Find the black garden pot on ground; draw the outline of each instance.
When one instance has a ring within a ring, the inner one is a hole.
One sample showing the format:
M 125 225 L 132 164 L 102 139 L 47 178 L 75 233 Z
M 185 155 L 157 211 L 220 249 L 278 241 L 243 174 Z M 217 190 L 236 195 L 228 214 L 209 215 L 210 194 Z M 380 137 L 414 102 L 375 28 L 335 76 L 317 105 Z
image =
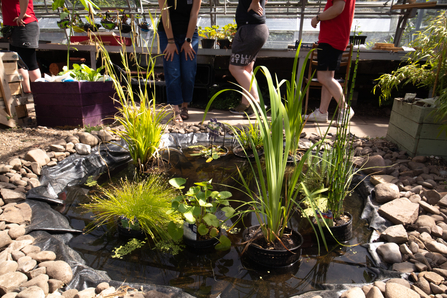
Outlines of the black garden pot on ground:
M 202 46 L 202 48 L 206 49 L 205 48 L 209 49 L 214 47 L 215 40 L 213 39 L 203 39 L 201 40 Z
M 250 261 L 265 268 L 283 268 L 294 265 L 299 261 L 301 253 L 301 246 L 303 242 L 303 238 L 299 232 L 286 228 L 284 233 L 291 233 L 291 238 L 294 242 L 296 246 L 288 250 L 284 249 L 279 250 L 265 249 L 259 243 L 265 242 L 263 237 L 253 241 L 254 244 L 250 244 L 245 253 Z M 249 241 L 254 237 L 255 239 L 259 233 L 259 232 L 254 235 L 252 234 L 259 229 L 259 225 L 255 226 L 252 226 L 244 230 L 242 237 L 244 242 Z
M 327 243 L 334 244 L 338 242 L 341 243 L 349 241 L 352 237 L 352 215 L 347 212 L 343 213 L 349 217 L 349 221 L 347 223 L 340 225 L 329 227 L 329 231 L 326 227 L 322 227 L 324 236 L 326 240 Z M 321 237 L 317 226 L 314 222 L 314 226 L 317 232 L 319 238 L 320 237 Z

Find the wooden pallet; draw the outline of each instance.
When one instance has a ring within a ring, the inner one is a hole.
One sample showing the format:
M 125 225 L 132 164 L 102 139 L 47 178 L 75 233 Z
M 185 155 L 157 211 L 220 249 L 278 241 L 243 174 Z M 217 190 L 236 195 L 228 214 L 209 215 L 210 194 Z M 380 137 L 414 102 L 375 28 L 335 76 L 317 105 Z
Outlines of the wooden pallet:
M 26 104 L 28 101 L 28 95 L 23 94 L 22 85 L 22 77 L 18 71 L 18 64 L 19 58 L 17 52 L 0 52 L 0 123 L 9 127 L 15 127 L 21 121 L 19 120 L 28 116 Z
M 401 47 L 395 47 L 394 44 L 390 43 L 375 43 L 374 47 L 371 49 L 376 50 L 383 50 L 396 52 L 399 51 L 403 51 L 403 48 Z

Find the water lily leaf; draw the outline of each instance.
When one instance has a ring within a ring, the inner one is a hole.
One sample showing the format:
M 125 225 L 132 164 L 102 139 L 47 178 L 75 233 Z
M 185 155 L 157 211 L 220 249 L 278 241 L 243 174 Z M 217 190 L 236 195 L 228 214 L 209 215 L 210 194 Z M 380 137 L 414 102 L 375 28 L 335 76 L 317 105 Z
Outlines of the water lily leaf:
M 231 242 L 227 236 L 223 235 L 219 238 L 219 242 L 215 247 L 216 250 L 226 250 L 231 248 Z
M 220 223 L 216 215 L 212 214 L 206 214 L 203 218 L 204 221 L 210 226 L 215 226 L 215 227 L 219 226 Z
M 201 223 L 198 227 L 198 231 L 201 236 L 202 234 L 202 236 L 207 234 L 209 231 L 205 224 L 203 223 Z
M 183 236 L 183 229 L 182 227 L 178 227 L 174 222 L 170 222 L 168 225 L 168 232 L 170 236 L 171 236 L 174 241 L 179 241 Z
M 235 211 L 235 209 L 231 207 L 223 207 L 221 210 L 225 212 L 225 216 L 228 217 L 234 216 L 233 215 Z

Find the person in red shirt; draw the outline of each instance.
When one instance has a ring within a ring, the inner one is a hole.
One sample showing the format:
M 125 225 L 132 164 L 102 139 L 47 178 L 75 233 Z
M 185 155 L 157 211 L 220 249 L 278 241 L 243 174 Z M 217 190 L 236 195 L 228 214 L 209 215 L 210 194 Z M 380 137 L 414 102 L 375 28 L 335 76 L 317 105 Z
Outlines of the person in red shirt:
M 10 50 L 18 53 L 19 55 L 25 63 L 28 69 L 23 68 L 19 68 L 19 71 L 23 78 L 23 88 L 25 93 L 31 93 L 30 85 L 30 81 L 34 81 L 41 77 L 41 73 L 37 61 L 35 48 L 38 48 L 38 43 L 40 32 L 38 21 L 35 15 L 32 0 L 4 0 L 0 1 L 3 20 L 3 25 L 12 26 L 13 30 L 9 41 L 10 43 Z
M 355 113 L 346 103 L 341 85 L 334 79 L 334 75 L 339 66 L 343 52 L 347 47 L 355 9 L 355 0 L 328 0 L 324 12 L 311 19 L 311 26 L 315 28 L 320 24 L 318 55 L 317 80 L 323 85 L 321 95 L 320 107 L 310 114 L 305 116 L 308 121 L 328 123 L 328 108 L 332 97 L 337 101 L 339 108 L 339 114 L 335 125 L 341 125 L 344 118 L 348 123 Z

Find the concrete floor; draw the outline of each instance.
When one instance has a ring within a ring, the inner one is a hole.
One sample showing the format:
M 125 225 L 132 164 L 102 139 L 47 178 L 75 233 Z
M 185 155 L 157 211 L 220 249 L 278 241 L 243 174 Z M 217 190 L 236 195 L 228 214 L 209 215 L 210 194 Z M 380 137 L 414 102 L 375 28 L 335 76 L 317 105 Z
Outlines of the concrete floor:
M 359 137 L 364 137 L 377 138 L 386 137 L 389 119 L 388 118 L 360 117 L 355 114 L 350 123 L 350 132 Z M 218 121 L 234 125 L 241 125 L 248 124 L 249 120 L 244 116 L 231 114 L 229 111 L 217 110 L 210 110 L 206 116 L 205 123 L 209 121 L 212 118 L 217 118 Z M 325 132 L 329 126 L 329 124 L 313 123 L 308 122 L 303 130 L 308 134 L 313 133 L 320 134 Z M 183 122 L 188 124 L 199 123 L 203 119 L 204 110 L 191 108 L 189 110 L 190 118 Z M 336 127 L 330 127 L 330 132 L 335 132 Z

